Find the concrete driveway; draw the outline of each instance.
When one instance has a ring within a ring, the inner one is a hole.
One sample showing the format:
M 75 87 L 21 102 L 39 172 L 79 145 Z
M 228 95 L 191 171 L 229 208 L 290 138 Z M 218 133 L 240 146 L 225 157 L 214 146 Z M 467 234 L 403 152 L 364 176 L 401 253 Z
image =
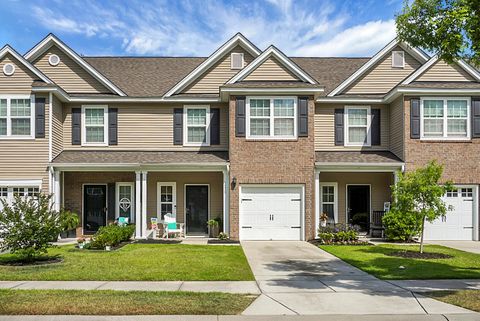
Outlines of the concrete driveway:
M 297 314 L 307 315 L 320 314 L 430 314 L 467 313 L 471 311 L 447 304 L 415 294 L 403 288 L 388 282 L 380 280 L 348 264 L 307 242 L 274 242 L 262 241 L 256 242 L 250 241 L 241 243 L 262 294 L 243 314 L 248 315 Z
M 476 254 L 480 254 L 480 242 L 478 241 L 427 241 L 428 244 L 442 245 L 443 246 L 452 248 L 467 252 L 475 253 Z

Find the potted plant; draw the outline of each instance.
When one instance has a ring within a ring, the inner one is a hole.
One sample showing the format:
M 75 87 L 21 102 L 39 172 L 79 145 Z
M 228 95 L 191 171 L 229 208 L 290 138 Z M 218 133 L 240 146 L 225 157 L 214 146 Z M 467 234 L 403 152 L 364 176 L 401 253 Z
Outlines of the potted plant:
M 215 219 L 211 219 L 207 221 L 207 224 L 209 228 L 209 237 L 213 238 L 218 236 L 219 230 L 219 219 L 217 218 Z
M 85 244 L 85 240 L 86 242 L 85 238 L 81 237 L 77 238 L 77 244 L 79 249 L 83 249 Z
M 322 227 L 326 227 L 327 225 L 328 215 L 326 213 L 322 213 L 319 218 L 320 218 L 320 226 Z
M 228 234 L 227 234 L 223 232 L 222 232 L 218 234 L 218 239 L 221 240 L 228 240 L 229 238 Z

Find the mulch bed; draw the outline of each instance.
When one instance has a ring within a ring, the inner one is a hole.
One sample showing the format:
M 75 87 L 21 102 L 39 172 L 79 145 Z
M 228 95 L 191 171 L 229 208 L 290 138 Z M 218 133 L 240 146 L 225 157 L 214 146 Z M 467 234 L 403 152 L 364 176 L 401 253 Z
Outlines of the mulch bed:
M 33 266 L 44 265 L 62 263 L 63 261 L 64 260 L 60 257 L 55 256 L 51 257 L 41 257 L 33 261 L 16 260 L 12 259 L 11 261 L 2 261 L 0 262 L 0 266 L 16 266 L 20 267 L 25 266 Z
M 360 240 L 345 242 L 336 242 L 324 243 L 322 240 L 318 239 L 315 239 L 308 241 L 312 244 L 316 246 L 323 245 L 374 245 L 370 243 L 369 242 Z
M 97 251 L 108 252 L 115 251 L 129 244 L 136 243 L 133 241 L 129 241 L 127 242 L 122 242 L 116 246 L 112 246 L 110 251 L 106 251 L 105 249 L 95 248 L 91 248 L 85 247 L 82 249 L 78 248 L 78 244 L 75 248 L 75 250 L 80 250 L 93 251 Z
M 145 240 L 137 240 L 133 243 L 144 244 L 178 244 L 182 242 L 182 239 L 147 239 Z
M 414 251 L 395 251 L 397 252 L 392 252 L 385 255 L 391 256 L 414 259 L 448 259 L 453 257 L 454 256 L 442 253 L 436 253 L 426 252 L 422 253 Z
M 211 239 L 206 243 L 211 244 L 240 244 L 240 242 L 239 241 L 231 240 L 223 240 L 215 239 Z

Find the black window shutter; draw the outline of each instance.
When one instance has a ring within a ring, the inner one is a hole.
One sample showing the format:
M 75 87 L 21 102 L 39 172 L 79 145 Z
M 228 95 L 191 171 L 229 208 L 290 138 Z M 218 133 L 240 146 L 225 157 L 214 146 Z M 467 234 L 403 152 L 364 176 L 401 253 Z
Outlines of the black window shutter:
M 243 96 L 238 96 L 237 98 L 236 96 L 235 117 L 235 133 L 236 137 L 245 137 L 246 133 L 246 102 L 246 98 Z
M 420 99 L 418 98 L 414 98 L 410 99 L 410 137 L 413 139 L 419 139 L 420 137 Z
M 183 145 L 183 108 L 174 108 L 174 118 L 173 135 L 174 145 Z
M 308 97 L 299 97 L 298 100 L 298 136 L 303 137 L 308 137 Z
M 218 108 L 211 108 L 210 111 L 211 115 L 210 126 L 210 144 L 213 145 L 219 145 L 220 143 L 220 109 Z
M 107 188 L 108 189 L 107 194 L 108 199 L 107 210 L 107 221 L 114 221 L 115 219 L 116 205 L 116 187 L 115 183 L 108 183 Z
M 45 103 L 46 99 L 44 98 L 35 98 L 35 138 L 45 138 Z
M 108 111 L 108 133 L 109 145 L 117 145 L 118 143 L 118 108 L 109 108 Z
M 335 145 L 338 146 L 343 146 L 344 144 L 344 109 L 342 108 L 340 109 L 335 109 L 334 114 L 334 128 L 335 134 L 334 132 L 335 138 Z
M 81 108 L 72 108 L 72 145 L 81 145 Z
M 471 110 L 472 118 L 472 137 L 476 138 L 480 137 L 480 97 L 472 97 L 472 106 Z
M 379 109 L 372 109 L 371 112 L 371 145 L 381 145 L 381 110 Z

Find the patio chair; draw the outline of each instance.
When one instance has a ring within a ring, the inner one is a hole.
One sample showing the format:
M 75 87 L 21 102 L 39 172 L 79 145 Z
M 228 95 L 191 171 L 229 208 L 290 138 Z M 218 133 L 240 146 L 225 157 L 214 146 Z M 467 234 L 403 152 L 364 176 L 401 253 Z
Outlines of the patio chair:
M 168 239 L 170 234 L 174 234 L 179 236 L 180 237 L 184 237 L 184 223 L 178 223 L 176 222 L 176 218 L 174 217 L 170 214 L 166 214 L 164 217 L 163 228 L 163 238 L 167 238 Z
M 370 236 L 374 238 L 374 232 L 376 232 L 380 231 L 381 236 L 382 240 L 384 238 L 384 234 L 385 228 L 384 228 L 382 219 L 385 213 L 385 211 L 373 211 L 372 214 L 372 221 L 370 224 Z

